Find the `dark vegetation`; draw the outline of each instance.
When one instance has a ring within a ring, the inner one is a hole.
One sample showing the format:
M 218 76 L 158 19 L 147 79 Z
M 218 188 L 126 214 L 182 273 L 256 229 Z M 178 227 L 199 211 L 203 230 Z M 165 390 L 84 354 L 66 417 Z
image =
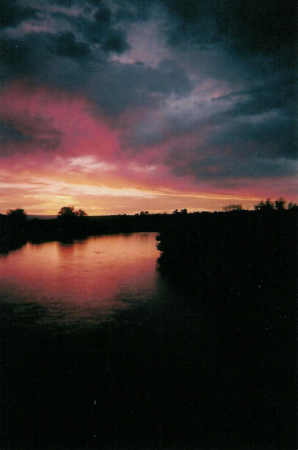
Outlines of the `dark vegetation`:
M 15 210 L 11 210 L 7 212 L 7 215 L 0 214 L 0 253 L 18 248 L 25 244 L 27 240 L 27 216 L 23 209 L 17 209 Z
M 9 210 L 6 215 L 0 213 L 0 252 L 6 252 L 13 249 L 19 248 L 27 242 L 38 243 L 49 241 L 55 241 L 70 242 L 76 239 L 81 239 L 90 236 L 118 233 L 127 233 L 149 231 L 158 231 L 168 230 L 176 227 L 183 226 L 194 228 L 201 222 L 201 217 L 208 216 L 218 217 L 223 215 L 224 213 L 199 213 L 201 212 L 188 213 L 187 209 L 176 210 L 171 214 L 150 214 L 146 210 L 134 215 L 88 216 L 83 209 L 75 210 L 74 206 L 66 206 L 61 208 L 55 219 L 33 218 L 31 220 L 23 209 Z M 298 211 L 298 205 L 291 203 L 288 204 L 286 209 L 284 199 L 279 199 L 274 203 L 269 200 L 262 202 L 255 206 L 256 211 L 263 214 L 267 211 L 291 211 L 293 217 L 294 213 Z M 230 205 L 224 208 L 225 213 L 236 213 L 251 214 L 252 212 L 242 210 L 241 205 Z
M 213 351 L 213 361 L 209 364 L 210 376 L 209 381 L 214 391 L 211 396 L 214 409 L 209 418 L 211 424 L 221 420 L 221 427 L 227 430 L 234 427 L 248 436 L 256 436 L 256 441 L 270 442 L 277 449 L 294 449 L 295 417 L 294 409 L 295 387 L 295 325 L 297 282 L 297 243 L 298 217 L 297 208 L 291 205 L 286 211 L 283 200 L 278 200 L 274 204 L 269 201 L 259 203 L 252 212 L 241 211 L 238 207 L 226 213 L 202 214 L 197 222 L 185 220 L 168 230 L 161 232 L 157 238 L 160 252 L 159 269 L 186 298 L 186 292 L 191 291 L 194 295 L 189 307 L 193 313 L 198 306 L 196 299 L 200 299 L 199 310 L 203 308 L 208 328 L 213 321 L 213 330 L 210 334 L 210 340 Z
M 20 209 L 8 212 L 6 215 L 0 214 L 0 252 L 3 252 L 18 248 L 27 242 L 38 243 L 49 241 L 55 241 L 70 242 L 76 239 L 81 239 L 90 236 L 119 233 L 129 233 L 141 231 L 159 231 L 168 227 L 177 216 L 177 214 L 150 214 L 146 211 L 133 215 L 89 216 L 82 210 L 76 211 L 72 206 L 62 207 L 58 213 L 57 218 L 49 219 L 29 218 L 24 211 Z
M 3 448 L 38 449 L 158 449 L 293 450 L 295 446 L 295 303 L 297 236 L 297 207 L 274 204 L 267 201 L 256 205 L 255 211 L 244 211 L 236 205 L 221 213 L 188 213 L 184 210 L 168 215 L 150 215 L 145 212 L 137 216 L 90 218 L 71 210 L 52 221 L 17 222 L 16 228 L 29 240 L 40 238 L 53 239 L 92 233 L 108 233 L 122 231 L 159 230 L 158 245 L 161 251 L 159 270 L 173 288 L 166 305 L 138 307 L 120 314 L 118 320 L 93 328 L 69 332 L 53 333 L 41 326 L 33 328 L 13 317 L 12 304 L 1 305 L 0 325 L 2 353 L 6 366 L 5 392 L 2 397 L 7 413 L 3 420 Z M 41 306 L 30 305 L 42 320 L 44 312 Z M 5 228 L 13 219 L 5 216 L 2 224 Z

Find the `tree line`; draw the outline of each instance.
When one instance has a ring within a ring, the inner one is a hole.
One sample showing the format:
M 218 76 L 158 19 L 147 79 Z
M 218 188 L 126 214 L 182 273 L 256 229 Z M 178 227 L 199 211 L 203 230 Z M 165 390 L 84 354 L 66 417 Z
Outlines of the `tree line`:
M 203 224 L 207 217 L 212 217 L 216 224 L 220 222 L 218 217 L 223 216 L 233 217 L 238 216 L 270 216 L 275 215 L 295 217 L 298 210 L 298 205 L 291 202 L 287 203 L 284 199 L 280 198 L 274 201 L 267 199 L 256 204 L 253 210 L 244 210 L 240 204 L 232 204 L 224 207 L 222 211 L 209 212 L 205 211 L 198 211 L 190 212 L 185 208 L 180 210 L 176 209 L 171 213 L 150 213 L 146 211 L 142 211 L 133 215 L 125 214 L 106 216 L 89 216 L 83 209 L 72 206 L 63 206 L 57 213 L 56 218 L 50 219 L 32 218 L 21 208 L 8 210 L 6 214 L 0 214 L 0 251 L 18 247 L 27 241 L 34 242 L 41 242 L 55 240 L 69 241 L 73 239 L 86 237 L 92 235 L 98 235 L 116 233 L 143 232 L 162 232 L 181 227 L 186 230 L 197 228 Z
M 292 210 L 298 211 L 298 205 L 294 202 L 288 202 L 283 198 L 281 197 L 272 202 L 270 198 L 263 200 L 253 206 L 255 211 L 263 212 L 270 211 L 277 211 Z M 86 217 L 89 215 L 82 209 L 75 209 L 74 206 L 69 205 L 61 207 L 57 214 L 57 218 L 61 219 L 78 218 Z M 24 209 L 19 208 L 17 209 L 9 209 L 6 214 L 9 218 L 17 222 L 21 223 L 25 221 L 28 216 Z M 231 204 L 223 207 L 223 211 L 227 212 L 236 211 L 238 212 L 243 211 L 248 211 L 240 204 Z M 189 214 L 188 210 L 184 208 L 180 210 L 176 209 L 171 213 L 174 215 L 184 215 Z M 135 216 L 146 216 L 150 215 L 150 211 L 140 211 L 140 213 L 136 213 Z M 164 216 L 168 213 L 163 213 Z

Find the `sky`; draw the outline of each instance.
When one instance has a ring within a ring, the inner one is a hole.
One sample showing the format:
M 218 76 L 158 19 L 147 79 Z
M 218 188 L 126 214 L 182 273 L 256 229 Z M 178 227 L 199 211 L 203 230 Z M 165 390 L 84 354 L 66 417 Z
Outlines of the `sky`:
M 297 129 L 295 125 L 296 105 L 296 31 L 297 19 L 296 0 L 5 0 L 1 0 L 0 13 L 0 212 L 5 213 L 8 209 L 23 208 L 29 214 L 56 214 L 61 207 L 69 205 L 83 209 L 90 215 L 135 213 L 145 209 L 153 213 L 185 208 L 190 211 L 219 210 L 230 204 L 240 204 L 247 209 L 262 199 L 283 197 L 288 201 L 298 201 Z

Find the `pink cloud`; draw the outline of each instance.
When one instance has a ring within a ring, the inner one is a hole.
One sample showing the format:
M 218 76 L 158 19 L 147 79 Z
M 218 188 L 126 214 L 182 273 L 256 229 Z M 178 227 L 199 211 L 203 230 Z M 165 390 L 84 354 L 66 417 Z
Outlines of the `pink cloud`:
M 35 153 L 40 153 L 47 147 L 41 143 L 51 142 L 51 133 L 56 132 L 57 138 L 55 153 L 62 155 L 69 154 L 73 155 L 90 154 L 97 155 L 102 158 L 110 159 L 119 153 L 119 145 L 116 133 L 109 128 L 100 114 L 94 115 L 92 111 L 92 105 L 80 96 L 73 97 L 60 91 L 49 90 L 44 87 L 34 87 L 26 84 L 14 83 L 0 93 L 0 119 L 11 124 L 23 135 L 29 139 L 25 143 L 25 147 Z M 20 142 L 18 150 L 22 153 L 24 142 Z M 19 143 L 15 143 L 16 148 Z
M 236 201 L 250 207 L 257 199 L 264 198 L 269 191 L 272 197 L 284 194 L 288 200 L 295 200 L 294 192 L 284 189 L 287 180 L 261 180 L 229 179 L 224 188 L 220 182 L 216 183 L 217 166 L 211 167 L 216 181 L 211 184 L 209 179 L 199 179 L 190 171 L 186 173 L 184 169 L 193 160 L 198 161 L 205 156 L 198 151 L 211 130 L 208 126 L 201 130 L 173 135 L 166 133 L 161 143 L 134 148 L 123 144 L 126 130 L 135 128 L 146 115 L 145 108 L 124 113 L 116 122 L 107 121 L 103 114 L 89 101 L 80 95 L 75 96 L 59 91 L 24 83 L 13 83 L 0 92 L 0 119 L 17 133 L 17 138 L 4 142 L 0 150 L 0 189 L 3 194 L 0 198 L 0 208 L 2 212 L 10 208 L 21 207 L 32 213 L 56 213 L 65 203 L 85 208 L 89 214 L 134 212 L 144 209 L 154 211 L 169 211 L 185 207 L 190 210 L 209 209 L 218 209 L 225 204 Z M 210 149 L 209 156 L 216 150 Z

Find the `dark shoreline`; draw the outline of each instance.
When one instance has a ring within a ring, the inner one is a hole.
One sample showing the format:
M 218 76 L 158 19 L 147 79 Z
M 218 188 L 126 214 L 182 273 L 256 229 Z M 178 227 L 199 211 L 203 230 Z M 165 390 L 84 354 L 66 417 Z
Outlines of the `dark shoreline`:
M 141 232 L 157 232 L 167 227 L 171 222 L 171 216 L 165 214 L 127 216 L 129 215 L 111 216 L 86 217 L 63 221 L 57 218 L 45 219 L 37 219 L 39 218 L 28 219 L 20 223 L 15 222 L 8 217 L 0 214 L 0 253 L 6 253 L 12 250 L 19 248 L 27 242 L 36 243 L 40 243 L 53 241 L 70 242 L 74 240 L 87 238 L 90 236 L 98 236 L 110 234 Z

